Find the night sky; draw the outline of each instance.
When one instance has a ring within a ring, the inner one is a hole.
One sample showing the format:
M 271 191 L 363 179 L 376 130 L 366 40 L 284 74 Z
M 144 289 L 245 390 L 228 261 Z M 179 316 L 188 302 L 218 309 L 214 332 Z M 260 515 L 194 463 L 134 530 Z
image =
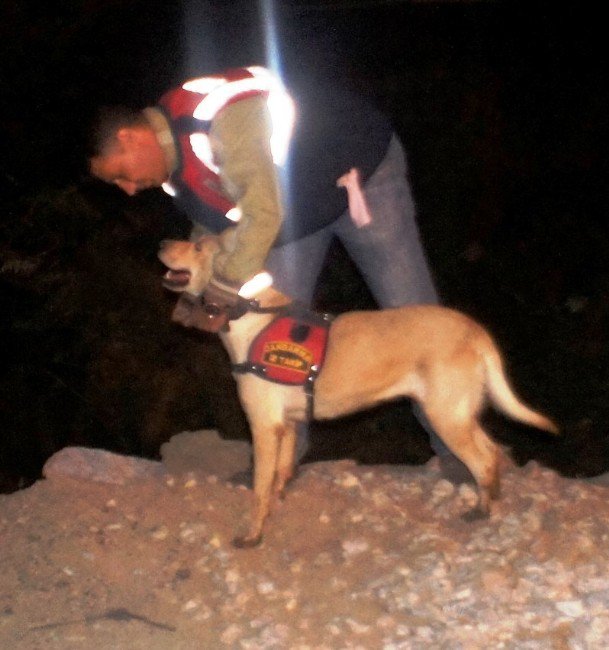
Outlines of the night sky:
M 444 302 L 471 313 L 492 328 L 511 358 L 519 386 L 593 450 L 595 470 L 609 466 L 605 428 L 609 313 L 609 239 L 606 224 L 607 95 L 604 22 L 598 9 L 577 3 L 459 2 L 286 1 L 266 4 L 266 22 L 256 2 L 163 2 L 155 0 L 95 0 L 8 2 L 1 9 L 0 125 L 4 154 L 0 160 L 0 198 L 4 214 L 1 235 L 4 338 L 13 341 L 20 294 L 7 270 L 7 260 L 16 249 L 15 236 L 41 193 L 91 186 L 82 152 L 85 127 L 92 111 L 100 104 L 123 103 L 141 107 L 153 103 L 168 87 L 190 76 L 237 65 L 264 63 L 269 47 L 269 8 L 275 12 L 280 65 L 341 76 L 376 100 L 392 118 L 407 148 L 421 230 Z M 319 289 L 321 304 L 348 309 L 353 298 L 341 294 L 340 265 L 328 265 L 327 284 Z M 131 204 L 113 190 L 97 190 L 118 217 Z M 4 366 L 3 389 L 23 362 L 15 352 Z M 136 206 L 165 206 L 157 194 L 134 200 Z M 0 405 L 10 415 L 18 399 L 5 394 Z M 10 465 L 15 440 L 2 452 L 4 465 Z M 536 447 L 531 453 L 547 460 L 548 452 Z M 154 258 L 155 243 L 150 241 L 148 258 Z

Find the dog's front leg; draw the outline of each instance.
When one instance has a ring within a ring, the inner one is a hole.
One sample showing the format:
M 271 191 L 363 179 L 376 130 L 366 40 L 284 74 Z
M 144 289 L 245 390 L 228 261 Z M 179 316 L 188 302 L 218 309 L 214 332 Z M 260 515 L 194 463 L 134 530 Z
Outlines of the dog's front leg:
M 276 472 L 279 444 L 279 434 L 284 425 L 269 425 L 268 422 L 261 426 L 250 422 L 251 424 L 254 447 L 254 504 L 249 531 L 245 536 L 238 536 L 234 538 L 233 545 L 239 548 L 248 548 L 256 546 L 261 542 L 263 524 L 269 513 L 273 486 Z
M 273 491 L 279 498 L 283 498 L 286 485 L 294 475 L 296 439 L 297 439 L 296 428 L 296 424 L 293 420 L 285 423 L 283 430 L 278 430 L 278 445 L 279 443 L 277 469 L 275 483 Z

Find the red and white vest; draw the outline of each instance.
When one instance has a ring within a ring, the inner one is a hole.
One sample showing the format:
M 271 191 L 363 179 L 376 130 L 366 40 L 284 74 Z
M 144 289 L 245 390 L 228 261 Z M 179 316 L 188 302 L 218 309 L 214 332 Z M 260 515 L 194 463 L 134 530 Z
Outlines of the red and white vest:
M 237 222 L 241 216 L 238 208 L 223 191 L 209 140 L 209 130 L 213 119 L 222 109 L 240 100 L 256 96 L 266 97 L 272 121 L 272 134 L 270 144 L 274 162 L 279 165 L 285 162 L 294 120 L 294 104 L 280 80 L 267 69 L 260 67 L 249 67 L 229 70 L 220 75 L 198 78 L 186 82 L 179 88 L 169 91 L 159 100 L 159 104 L 170 124 L 178 149 L 178 168 L 162 187 L 167 193 L 186 203 L 190 200 L 201 201 L 212 208 L 216 215 L 208 217 L 216 223 L 205 223 L 213 230 L 221 231 L 228 225 L 226 219 Z

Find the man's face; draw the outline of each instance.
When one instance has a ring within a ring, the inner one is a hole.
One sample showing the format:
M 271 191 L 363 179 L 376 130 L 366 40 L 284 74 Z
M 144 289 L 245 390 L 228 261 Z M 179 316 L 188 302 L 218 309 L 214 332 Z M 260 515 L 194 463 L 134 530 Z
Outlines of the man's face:
M 154 133 L 151 129 L 139 128 L 120 128 L 114 141 L 106 149 L 102 155 L 90 159 L 90 170 L 92 175 L 107 183 L 115 184 L 122 190 L 131 196 L 142 190 L 154 187 L 159 187 L 168 179 L 168 171 L 163 152 L 158 143 Z

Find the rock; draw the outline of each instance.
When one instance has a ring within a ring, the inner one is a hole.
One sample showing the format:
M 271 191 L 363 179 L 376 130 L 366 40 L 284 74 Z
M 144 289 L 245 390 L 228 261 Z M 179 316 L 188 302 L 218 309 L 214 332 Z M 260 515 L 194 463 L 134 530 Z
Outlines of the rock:
M 248 469 L 251 464 L 251 445 L 245 441 L 225 440 L 220 437 L 216 430 L 202 430 L 193 432 L 183 432 L 174 436 L 166 443 L 161 446 L 161 455 L 163 464 L 171 474 L 179 476 L 192 472 L 200 473 L 206 475 L 214 475 L 224 480 L 228 479 L 235 474 Z
M 599 475 L 585 478 L 583 480 L 588 483 L 594 485 L 598 485 L 606 487 L 609 486 L 609 472 L 606 472 Z
M 42 469 L 43 476 L 48 479 L 66 477 L 110 484 L 122 485 L 144 478 L 157 477 L 164 474 L 165 470 L 160 462 L 131 456 L 126 456 L 99 449 L 79 447 L 66 447 L 49 458 Z

